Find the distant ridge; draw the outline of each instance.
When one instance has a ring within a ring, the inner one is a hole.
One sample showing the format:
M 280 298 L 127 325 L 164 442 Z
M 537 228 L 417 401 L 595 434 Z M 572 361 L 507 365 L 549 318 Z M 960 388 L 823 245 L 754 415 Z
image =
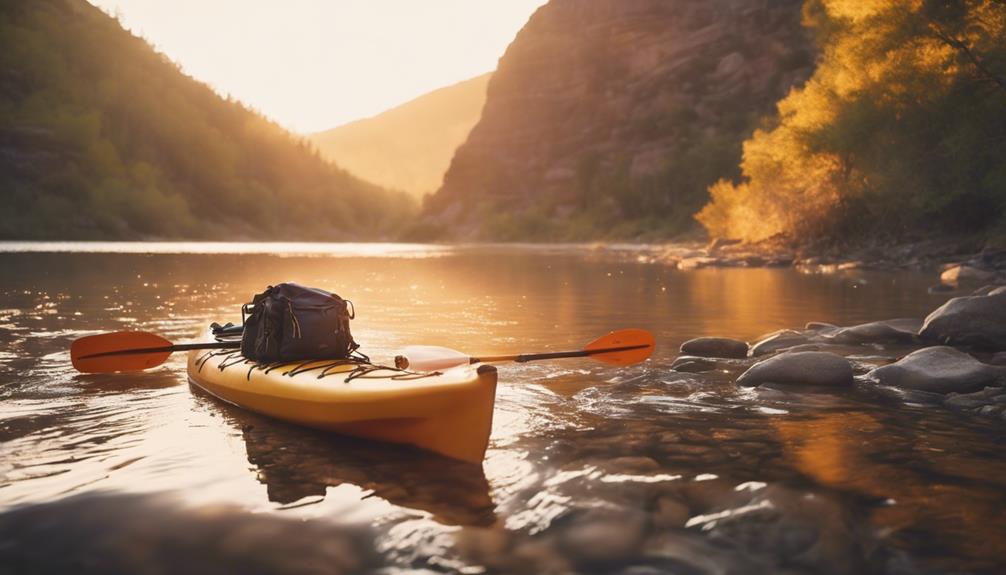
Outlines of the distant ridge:
M 350 175 L 313 152 L 309 143 L 235 101 L 223 99 L 204 84 L 181 73 L 178 66 L 141 39 L 125 31 L 116 20 L 83 0 L 0 1 L 0 201 L 0 239 L 298 239 L 327 240 L 387 238 L 415 208 L 415 202 Z
M 334 160 L 353 173 L 383 186 L 404 191 L 417 196 L 436 190 L 440 185 L 456 149 L 466 138 L 480 117 L 491 73 L 487 73 L 425 94 L 406 103 L 372 117 L 350 123 L 308 136 L 323 156 Z

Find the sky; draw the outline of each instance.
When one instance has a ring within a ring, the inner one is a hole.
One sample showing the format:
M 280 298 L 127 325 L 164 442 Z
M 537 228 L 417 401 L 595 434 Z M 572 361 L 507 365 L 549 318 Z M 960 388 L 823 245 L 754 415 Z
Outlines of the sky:
M 543 0 L 89 0 L 93 4 L 118 17 L 125 28 L 142 37 L 181 66 L 187 74 L 214 87 L 220 94 L 236 98 L 291 130 L 304 133 L 324 130 L 392 108 L 426 92 L 494 70 L 508 44 Z

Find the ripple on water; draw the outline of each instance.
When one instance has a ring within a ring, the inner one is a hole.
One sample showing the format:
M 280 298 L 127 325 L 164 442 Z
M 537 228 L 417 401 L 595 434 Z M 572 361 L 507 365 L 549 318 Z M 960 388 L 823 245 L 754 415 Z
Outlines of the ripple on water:
M 883 573 L 1001 571 L 1006 505 L 1001 428 L 953 414 L 919 396 L 893 397 L 865 386 L 814 393 L 781 387 L 737 388 L 733 380 L 752 360 L 715 362 L 706 373 L 680 373 L 670 369 L 679 342 L 705 334 L 744 338 L 822 318 L 846 325 L 888 317 L 922 317 L 935 303 L 925 292 L 930 279 L 907 274 L 871 275 L 853 291 L 845 280 L 782 270 L 716 270 L 685 273 L 606 259 L 602 251 L 492 249 L 494 267 L 486 273 L 484 250 L 447 248 L 449 258 L 357 257 L 183 254 L 4 254 L 0 319 L 0 508 L 1 565 L 86 557 L 126 573 L 148 564 L 296 571 L 393 568 L 480 572 Z M 79 376 L 65 363 L 71 339 L 111 329 L 144 329 L 178 341 L 198 336 L 210 320 L 238 321 L 238 305 L 270 283 L 288 279 L 332 289 L 354 301 L 359 312 L 353 332 L 374 357 L 390 357 L 397 346 L 425 342 L 482 354 L 571 349 L 614 328 L 638 324 L 659 334 L 660 348 L 648 363 L 623 369 L 577 361 L 501 366 L 493 435 L 483 467 L 468 466 L 410 449 L 359 441 L 284 425 L 221 403 L 185 385 L 184 356 L 173 357 L 161 370 L 129 376 Z M 887 349 L 855 358 L 859 371 L 887 359 Z

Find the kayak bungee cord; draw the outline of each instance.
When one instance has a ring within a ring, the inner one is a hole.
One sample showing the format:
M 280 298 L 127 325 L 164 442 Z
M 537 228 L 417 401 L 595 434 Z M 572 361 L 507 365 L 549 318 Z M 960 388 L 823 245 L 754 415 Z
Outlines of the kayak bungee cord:
M 222 358 L 217 368 L 220 372 L 237 365 L 250 365 L 246 377 L 249 381 L 256 368 L 267 374 L 279 368 L 294 365 L 292 369 L 281 372 L 282 376 L 292 377 L 320 369 L 317 380 L 337 374 L 346 374 L 347 370 L 335 371 L 338 367 L 354 366 L 343 379 L 347 382 L 357 379 L 385 379 L 403 381 L 414 380 L 441 375 L 441 372 L 415 372 L 394 367 L 372 364 L 369 359 L 356 358 L 329 360 L 307 360 L 295 363 L 285 362 L 264 364 L 249 360 L 240 354 L 240 350 L 216 350 L 205 353 L 197 359 L 197 365 L 200 372 L 208 360 L 217 357 Z M 382 376 L 373 375 L 378 372 L 391 372 L 395 375 Z

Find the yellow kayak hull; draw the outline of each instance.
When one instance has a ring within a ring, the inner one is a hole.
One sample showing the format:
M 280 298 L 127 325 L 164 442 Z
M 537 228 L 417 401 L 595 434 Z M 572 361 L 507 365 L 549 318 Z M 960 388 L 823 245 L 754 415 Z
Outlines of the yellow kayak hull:
M 411 445 L 459 460 L 481 464 L 491 431 L 497 379 L 496 369 L 489 365 L 456 367 L 437 374 L 412 374 L 395 369 L 345 360 L 302 362 L 264 368 L 244 359 L 237 351 L 193 350 L 188 355 L 188 373 L 191 383 L 222 400 L 264 415 L 310 427 L 368 439 Z

